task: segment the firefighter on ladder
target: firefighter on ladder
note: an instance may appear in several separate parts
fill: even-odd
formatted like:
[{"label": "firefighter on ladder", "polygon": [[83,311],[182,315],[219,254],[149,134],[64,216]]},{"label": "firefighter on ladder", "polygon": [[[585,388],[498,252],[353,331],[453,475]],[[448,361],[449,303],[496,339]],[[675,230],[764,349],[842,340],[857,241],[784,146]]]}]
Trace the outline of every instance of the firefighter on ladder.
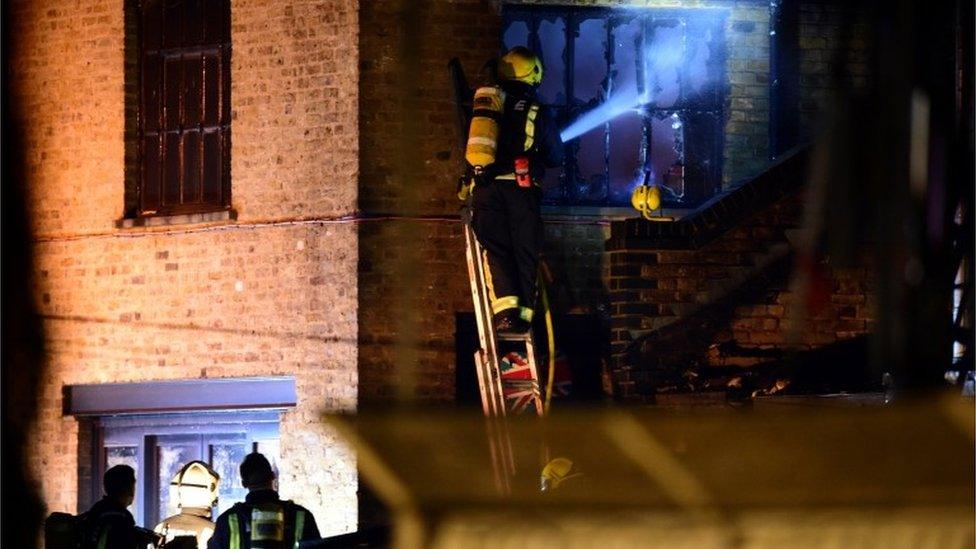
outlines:
[{"label": "firefighter on ladder", "polygon": [[554,119],[536,98],[536,89],[542,80],[543,66],[539,57],[526,47],[514,47],[501,58],[498,67],[499,85],[479,88],[475,93],[471,123],[465,154],[468,166],[468,174],[459,192],[459,198],[465,200],[472,194],[472,227],[484,251],[482,260],[486,265],[486,280],[496,332],[502,335],[525,333],[530,329],[534,313],[539,261],[543,240],[543,228],[540,209],[542,191],[541,184],[546,167],[555,168],[562,164],[562,144]]}]

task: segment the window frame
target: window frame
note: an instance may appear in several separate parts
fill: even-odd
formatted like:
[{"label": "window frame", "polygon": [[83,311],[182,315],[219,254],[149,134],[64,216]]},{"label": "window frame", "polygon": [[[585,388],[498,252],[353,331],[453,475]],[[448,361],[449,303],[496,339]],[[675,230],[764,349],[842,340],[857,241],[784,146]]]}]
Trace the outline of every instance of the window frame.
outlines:
[{"label": "window frame", "polygon": [[[725,124],[727,120],[730,87],[727,68],[728,46],[725,30],[730,13],[728,8],[707,8],[655,7],[627,8],[576,6],[523,5],[504,5],[499,38],[502,50],[506,49],[505,34],[511,22],[517,20],[526,21],[528,29],[527,46],[534,51],[542,53],[539,31],[541,21],[561,17],[564,21],[565,43],[563,75],[563,89],[565,93],[565,105],[544,105],[555,110],[558,125],[562,128],[608,96],[611,88],[614,29],[619,25],[640,17],[639,41],[642,45],[650,38],[654,20],[676,19],[685,23],[692,20],[710,22],[721,32],[713,41],[718,45],[718,59],[712,63],[718,68],[717,85],[713,87],[716,96],[706,109],[687,102],[683,85],[674,106],[649,109],[642,113],[644,141],[648,140],[652,117],[661,112],[704,113],[714,117],[713,142],[706,152],[707,165],[692,166],[693,176],[690,186],[688,175],[689,162],[684,159],[687,200],[678,201],[664,197],[662,207],[679,211],[696,207],[721,190]],[[579,101],[574,95],[574,36],[578,33],[580,21],[595,18],[605,20],[608,50],[606,56],[608,65],[596,99],[586,102]],[[604,191],[602,201],[578,200],[570,195],[570,174],[576,174],[579,139],[569,143],[559,178],[559,194],[554,198],[547,194],[543,201],[545,209],[555,214],[569,212],[601,215],[607,212],[614,214],[630,210],[629,204],[612,202],[609,162],[609,144],[604,148]],[[609,121],[604,125],[606,141],[610,141]],[[638,72],[645,63],[641,55],[637,55]],[[686,132],[688,127],[687,117],[682,117]]]},{"label": "window frame", "polygon": [[196,438],[201,446],[201,458],[209,463],[210,458],[203,453],[207,440],[223,438],[243,437],[246,448],[254,452],[260,442],[280,441],[280,410],[235,410],[218,412],[190,412],[112,416],[100,416],[92,418],[94,433],[92,440],[92,490],[93,500],[97,501],[103,493],[102,480],[105,470],[107,446],[137,447],[136,459],[139,465],[136,471],[135,518],[137,524],[150,528],[166,517],[166,510],[160,510],[154,496],[159,491],[158,470],[155,450],[158,446],[159,438],[185,437],[192,444]]},{"label": "window frame", "polygon": [[[219,4],[221,40],[206,40],[199,44],[166,45],[164,40],[170,30],[166,14],[166,0],[128,0],[133,3],[135,23],[135,97],[126,99],[135,103],[134,154],[133,176],[127,178],[132,186],[133,200],[127,199],[127,217],[139,219],[220,212],[232,212],[232,201],[230,171],[231,141],[231,92],[232,52],[230,0],[200,1],[198,5]],[[200,97],[200,121],[196,124],[185,125],[187,80],[181,75],[177,129],[170,128],[167,122],[166,73],[167,60],[179,58],[180,74],[184,75],[189,62],[198,57],[201,73],[198,92]],[[198,160],[196,201],[187,200],[184,186],[187,172],[186,157],[183,152],[188,134],[197,133]],[[216,123],[205,123],[207,55],[215,59],[218,70]],[[207,134],[217,134],[215,154],[219,154],[219,197],[204,200],[208,187],[207,165]],[[167,202],[167,143],[173,137],[179,148],[178,174],[179,198],[176,202]],[[151,3],[159,5],[158,29],[159,43],[154,47],[148,46],[147,6]],[[147,142],[151,133],[155,135],[158,149],[157,172],[158,182],[152,186],[147,174],[148,166]],[[158,79],[155,87],[149,84],[146,72],[151,58],[158,57]],[[157,118],[154,130],[146,125],[153,96]],[[155,187],[155,205],[150,200],[150,186]],[[206,11],[202,25],[206,29]],[[187,16],[179,22],[184,25]]]}]

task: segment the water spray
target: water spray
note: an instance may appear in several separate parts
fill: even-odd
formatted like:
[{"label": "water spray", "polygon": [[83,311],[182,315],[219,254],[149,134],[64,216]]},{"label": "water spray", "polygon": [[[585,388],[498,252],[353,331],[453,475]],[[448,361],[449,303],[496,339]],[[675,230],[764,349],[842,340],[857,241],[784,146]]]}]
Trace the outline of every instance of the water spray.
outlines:
[{"label": "water spray", "polygon": [[563,142],[567,142],[629,111],[639,111],[649,107],[656,99],[661,90],[659,79],[661,75],[676,69],[682,62],[684,54],[682,41],[674,41],[670,42],[654,40],[644,51],[642,67],[637,67],[641,77],[636,78],[637,82],[626,82],[603,103],[582,115],[561,131],[560,137]]},{"label": "water spray", "polygon": [[[562,142],[568,142],[628,112],[636,112],[645,118],[648,112],[669,107],[679,101],[679,78],[687,78],[686,85],[697,87],[703,86],[708,77],[703,65],[698,68],[695,62],[703,63],[701,49],[686,50],[685,28],[673,26],[660,25],[655,27],[653,39],[644,47],[633,71],[627,73],[627,81],[620,83],[611,80],[609,98],[581,115],[559,133]],[[680,199],[684,192],[677,193],[666,185],[661,185],[658,175],[669,176],[674,167],[660,171],[653,166],[650,153],[649,126],[645,120],[644,136],[640,145],[640,172],[632,183],[631,204],[647,219],[655,221],[670,220],[661,213],[662,194],[667,191],[672,198]],[[672,130],[679,130],[682,124],[677,115],[672,113],[670,122]]]},{"label": "water spray", "polygon": [[561,132],[560,137],[563,142],[569,141],[629,111],[637,110],[643,101],[635,86],[632,86],[625,90],[622,90],[597,107],[583,114]]}]

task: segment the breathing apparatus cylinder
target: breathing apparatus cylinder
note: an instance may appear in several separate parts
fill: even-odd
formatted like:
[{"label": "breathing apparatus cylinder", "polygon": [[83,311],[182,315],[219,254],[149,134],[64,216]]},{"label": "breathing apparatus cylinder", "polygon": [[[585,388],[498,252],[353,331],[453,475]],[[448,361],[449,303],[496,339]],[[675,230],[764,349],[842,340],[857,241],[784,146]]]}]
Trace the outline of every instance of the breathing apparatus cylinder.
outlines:
[{"label": "breathing apparatus cylinder", "polygon": [[466,146],[465,157],[468,163],[473,167],[477,173],[495,161],[500,129],[500,121],[504,112],[505,94],[501,88],[494,86],[485,86],[477,89],[474,96],[472,117]]}]

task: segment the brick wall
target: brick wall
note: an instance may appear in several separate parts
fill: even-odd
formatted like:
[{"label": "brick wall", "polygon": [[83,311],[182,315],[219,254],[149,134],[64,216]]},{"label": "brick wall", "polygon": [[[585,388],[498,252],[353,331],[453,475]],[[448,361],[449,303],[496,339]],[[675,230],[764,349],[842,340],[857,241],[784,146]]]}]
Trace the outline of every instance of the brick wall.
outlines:
[{"label": "brick wall", "polygon": [[[754,366],[787,349],[798,351],[815,349],[869,333],[875,324],[874,271],[867,263],[841,268],[822,263],[824,299],[809,312],[792,285],[795,259],[793,251],[803,212],[802,192],[796,190],[754,210],[728,230],[719,230],[719,236],[699,244],[689,237],[629,239],[618,235],[608,252],[612,311],[612,367],[615,396],[624,399],[647,399],[668,382],[672,374],[691,370],[703,374],[715,366]],[[695,232],[695,224],[721,223],[721,218],[734,212],[714,208],[695,214],[700,221],[687,220],[687,234]],[[758,193],[745,190],[754,202]]]},{"label": "brick wall", "polygon": [[[481,65],[498,51],[499,18],[493,3],[486,0],[429,1],[389,1],[364,2],[361,11],[360,49],[362,53],[360,111],[361,160],[360,207],[364,213],[402,216],[407,218],[362,223],[360,230],[360,397],[366,402],[395,398],[452,401],[454,394],[454,311],[472,310],[461,233],[455,194],[458,160],[454,107],[446,69],[449,58],[459,56],[473,85]],[[443,217],[441,221],[417,219],[424,216]]]},{"label": "brick wall", "polygon": [[354,225],[321,222],[356,211],[358,164],[358,4],[353,0],[326,2],[232,2],[232,185],[238,221],[218,226],[177,226],[163,230],[115,229],[124,207],[124,25],[122,0],[15,2],[11,3],[11,31],[22,54],[12,61],[11,91],[23,104],[30,209],[36,233],[36,293],[46,330],[49,366],[39,399],[39,415],[29,450],[48,510],[78,511],[79,449],[86,436],[75,419],[62,416],[62,388],[65,384],[288,374],[296,376],[299,406],[283,415],[281,429],[282,493],[310,507],[325,534],[355,529],[357,484],[354,457],[319,420],[321,412],[356,407],[357,237]]},{"label": "brick wall", "polygon": [[[832,88],[836,87],[835,73],[840,74],[842,83],[854,90],[862,90],[866,87],[870,72],[868,66],[869,47],[868,30],[856,5],[818,1],[806,1],[799,4],[799,87],[799,119],[802,139],[808,139],[825,126],[822,116]],[[842,31],[842,26],[845,22],[851,25],[847,36]]]},{"label": "brick wall", "polygon": [[728,104],[724,152],[723,181],[727,184],[758,174],[768,162],[769,154],[768,120],[769,114],[769,2],[738,2],[734,3],[726,24],[727,50],[727,73],[729,81]]}]

